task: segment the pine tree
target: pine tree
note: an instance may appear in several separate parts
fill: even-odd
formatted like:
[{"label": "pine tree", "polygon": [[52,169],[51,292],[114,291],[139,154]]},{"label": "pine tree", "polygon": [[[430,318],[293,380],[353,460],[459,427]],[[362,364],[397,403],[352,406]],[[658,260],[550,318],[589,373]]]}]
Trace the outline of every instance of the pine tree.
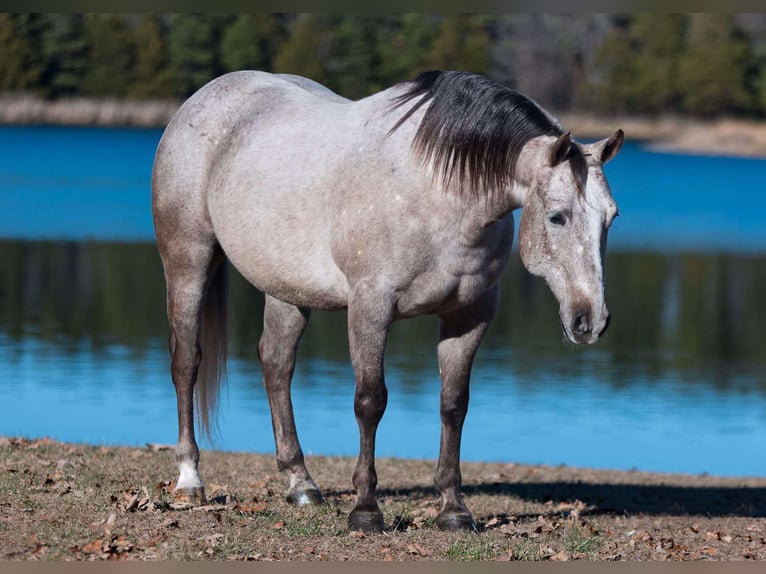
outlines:
[{"label": "pine tree", "polygon": [[221,28],[229,18],[204,14],[184,14],[172,14],[168,36],[168,44],[171,69],[176,82],[176,92],[182,96],[187,96],[218,75],[221,71],[218,65],[218,56],[217,51],[219,40],[218,36]]},{"label": "pine tree", "polygon": [[426,65],[432,68],[440,69],[468,71],[478,73],[486,73],[489,63],[489,40],[485,20],[482,16],[451,14],[444,17],[425,61]]},{"label": "pine tree", "polygon": [[89,46],[88,57],[88,67],[81,88],[83,93],[98,96],[126,96],[133,83],[137,49],[134,34],[123,16],[116,14],[89,14],[86,18],[86,29]]},{"label": "pine tree", "polygon": [[687,17],[679,14],[636,14],[633,26],[633,35],[639,46],[639,52],[636,56],[633,86],[638,111],[655,113],[668,110],[677,109],[681,88],[678,81],[679,65],[683,49],[683,40]]},{"label": "pine tree", "polygon": [[329,36],[329,51],[324,65],[328,79],[328,87],[345,96],[356,100],[380,89],[375,73],[378,67],[374,33],[377,21],[376,17],[353,15],[339,17],[327,22],[327,28],[333,31]]},{"label": "pine tree", "polygon": [[31,44],[37,38],[36,29],[39,33],[39,15],[24,15],[0,13],[0,91],[24,91],[33,90],[37,87],[43,68],[40,52]]},{"label": "pine tree", "polygon": [[261,69],[263,65],[263,55],[261,49],[261,40],[258,23],[254,15],[246,14],[241,14],[226,28],[223,34],[221,44],[221,59],[224,70],[229,71],[248,69]]},{"label": "pine tree", "polygon": [[43,27],[41,35],[41,49],[45,67],[41,77],[41,81],[49,95],[56,97],[77,94],[80,88],[88,66],[87,53],[88,46],[84,26],[84,16],[80,14],[43,14]]},{"label": "pine tree", "polygon": [[752,111],[755,104],[754,94],[750,93],[748,76],[753,60],[749,45],[730,14],[706,14],[696,14],[691,17],[686,46],[679,68],[683,106],[686,111],[696,114],[711,115],[723,112],[738,113]]},{"label": "pine tree", "polygon": [[318,16],[307,14],[299,14],[294,22],[292,31],[283,46],[274,59],[274,71],[280,73],[289,73],[304,76],[326,85],[328,78],[323,63],[328,51],[327,43],[324,39]]},{"label": "pine tree", "polygon": [[156,15],[144,15],[142,21],[135,31],[136,51],[135,80],[129,92],[133,96],[142,98],[157,97],[166,97],[174,95],[174,83],[169,62],[168,49],[163,36],[160,18]]},{"label": "pine tree", "polygon": [[377,34],[377,51],[379,55],[379,65],[377,73],[381,84],[386,87],[398,82],[405,81],[413,78],[426,67],[426,58],[435,34],[435,28],[432,18],[425,14],[412,13],[388,18],[380,27]]}]

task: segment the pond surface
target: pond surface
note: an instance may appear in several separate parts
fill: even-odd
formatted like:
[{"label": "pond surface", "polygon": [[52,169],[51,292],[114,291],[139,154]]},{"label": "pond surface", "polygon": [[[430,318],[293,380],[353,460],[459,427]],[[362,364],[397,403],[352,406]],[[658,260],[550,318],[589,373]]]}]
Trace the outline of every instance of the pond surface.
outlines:
[{"label": "pond surface", "polygon": [[[629,142],[606,170],[621,212],[610,234],[607,262],[607,299],[614,318],[608,334],[595,346],[577,349],[561,341],[555,300],[542,281],[527,274],[515,253],[502,279],[501,310],[476,358],[462,459],[730,475],[766,475],[766,460],[759,451],[766,429],[766,212],[762,195],[766,172],[765,161],[653,153]],[[175,398],[170,378],[162,267],[152,241],[149,180],[159,130],[0,128],[0,366],[0,435],[49,436],[62,440],[106,444],[174,443],[176,437]],[[298,428],[306,453],[355,456],[358,444],[344,313],[315,313],[302,342],[293,386]],[[385,456],[436,458],[439,443],[438,378],[435,353],[436,319],[427,317],[394,324],[386,356],[389,407],[379,429],[378,454]],[[235,273],[232,279],[233,320],[228,386],[223,399],[217,448],[273,453],[270,418],[255,350],[261,327],[263,297]]]}]

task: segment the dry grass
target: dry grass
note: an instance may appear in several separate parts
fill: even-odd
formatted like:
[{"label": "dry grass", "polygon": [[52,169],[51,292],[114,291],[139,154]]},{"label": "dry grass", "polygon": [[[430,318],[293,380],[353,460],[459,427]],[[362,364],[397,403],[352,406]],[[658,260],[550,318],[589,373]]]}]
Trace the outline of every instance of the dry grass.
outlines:
[{"label": "dry grass", "polygon": [[355,461],[347,458],[310,458],[308,463],[328,502],[320,508],[298,509],[283,501],[284,483],[271,456],[205,451],[201,459],[211,504],[191,510],[173,510],[169,503],[175,469],[172,451],[154,448],[113,448],[63,444],[48,440],[0,439],[0,557],[9,560],[443,560],[464,561],[485,560],[766,559],[766,481],[599,471],[506,464],[464,464],[465,497],[480,525],[480,533],[439,532],[432,524],[439,507],[432,485],[433,462],[387,459],[379,461],[380,500],[388,529],[383,534],[365,535],[346,531],[346,517],[355,499],[349,483]]},{"label": "dry grass", "polygon": [[618,128],[624,129],[627,139],[643,140],[651,143],[652,148],[665,151],[761,158],[766,158],[766,123],[749,120],[722,118],[708,120],[690,119],[674,116],[664,116],[653,118],[625,116],[612,117],[604,116],[597,117],[579,114],[562,115],[562,123],[578,138],[606,138]]}]

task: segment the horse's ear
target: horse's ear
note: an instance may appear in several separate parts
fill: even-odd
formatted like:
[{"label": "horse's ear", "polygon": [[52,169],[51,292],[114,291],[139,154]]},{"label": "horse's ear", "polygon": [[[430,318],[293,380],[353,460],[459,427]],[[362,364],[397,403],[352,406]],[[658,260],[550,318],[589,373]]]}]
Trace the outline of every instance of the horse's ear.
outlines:
[{"label": "horse's ear", "polygon": [[617,154],[623,144],[624,136],[623,130],[618,129],[613,135],[605,139],[592,144],[591,149],[591,153],[599,160],[601,164],[605,164]]},{"label": "horse's ear", "polygon": [[550,152],[549,161],[551,166],[554,167],[566,159],[567,155],[568,155],[572,145],[570,132],[568,131],[560,136],[553,145]]}]

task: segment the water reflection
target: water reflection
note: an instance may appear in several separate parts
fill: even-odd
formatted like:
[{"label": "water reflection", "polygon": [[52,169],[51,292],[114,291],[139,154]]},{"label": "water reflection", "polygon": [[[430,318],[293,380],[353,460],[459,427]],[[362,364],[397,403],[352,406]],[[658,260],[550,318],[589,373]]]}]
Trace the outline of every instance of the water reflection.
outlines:
[{"label": "water reflection", "polygon": [[[766,308],[761,289],[766,282],[766,257],[751,255],[650,254],[616,253],[607,255],[607,297],[614,319],[607,335],[595,347],[579,348],[563,343],[559,329],[556,301],[542,281],[528,274],[514,255],[502,279],[501,309],[481,350],[490,360],[507,359],[507,367],[519,375],[554,371],[563,377],[592,376],[617,387],[625,377],[644,376],[650,379],[672,375],[722,387],[740,383],[744,376],[765,389]],[[31,336],[72,350],[85,343],[99,350],[115,343],[140,353],[166,340],[168,330],[164,302],[164,280],[161,264],[153,244],[37,242],[0,241],[0,330],[12,338]],[[427,317],[395,323],[387,352],[391,361],[417,385],[426,358],[435,354],[436,319]],[[234,271],[232,279],[232,356],[256,362],[256,344],[261,331],[263,297]],[[345,313],[315,312],[301,345],[301,356],[331,362],[348,362]]]},{"label": "water reflection", "polygon": [[[527,274],[515,253],[502,280],[501,310],[477,358],[464,450],[467,458],[716,472],[721,474],[766,471],[760,467],[732,466],[732,458],[747,459],[735,449],[756,440],[765,425],[766,357],[765,309],[761,290],[766,281],[766,255],[614,253],[607,256],[607,298],[614,318],[608,333],[597,346],[579,349],[561,341],[556,302],[542,281]],[[63,405],[80,420],[65,419],[68,432],[82,428],[81,440],[129,443],[146,440],[174,440],[173,391],[169,378],[163,272],[153,244],[1,241],[0,252],[0,348],[4,365],[0,392],[6,397],[0,433],[57,434],[62,425],[51,409]],[[302,341],[295,378],[298,431],[333,424],[321,437],[314,429],[302,435],[308,451],[331,454],[354,454],[356,427],[351,406],[353,382],[348,356],[345,313],[316,312]],[[438,439],[438,386],[435,346],[436,318],[425,317],[394,324],[387,352],[387,379],[391,390],[389,410],[381,428],[381,450],[397,456],[435,456]],[[223,435],[224,448],[270,451],[273,447],[255,350],[262,325],[262,296],[234,272],[231,283],[233,314],[229,403],[236,428]],[[397,428],[417,436],[404,446]],[[14,412],[34,404],[38,417]],[[709,433],[715,456],[701,439],[700,432]],[[658,452],[676,440],[676,451]],[[572,436],[582,437],[583,444],[572,445]],[[656,434],[635,439],[635,432]],[[506,419],[516,425],[504,431]]]}]

